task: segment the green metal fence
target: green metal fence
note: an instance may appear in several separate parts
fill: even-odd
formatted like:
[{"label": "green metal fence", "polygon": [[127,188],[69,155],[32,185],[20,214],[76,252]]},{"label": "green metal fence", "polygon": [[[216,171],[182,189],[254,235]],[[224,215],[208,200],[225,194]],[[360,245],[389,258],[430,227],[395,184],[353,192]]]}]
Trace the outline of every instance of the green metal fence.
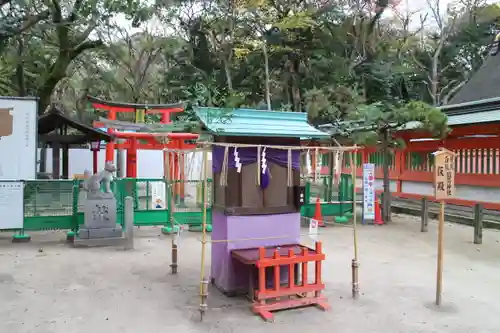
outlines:
[{"label": "green metal fence", "polygon": [[[167,191],[167,186],[175,187],[178,182],[172,182],[168,184],[162,179],[137,179],[126,178],[113,181],[111,187],[117,201],[117,222],[123,225],[123,207],[125,197],[130,196],[134,199],[134,225],[139,226],[162,226],[168,231],[172,231],[174,226],[170,223],[188,225],[193,228],[201,227],[202,221],[202,207],[204,191],[202,181],[194,180],[182,181],[184,185],[184,196],[177,196],[173,198],[174,210],[173,217],[167,208],[167,204],[170,199],[166,193],[175,193],[175,191]],[[84,223],[83,212],[86,193],[81,187],[82,180],[37,180],[26,182],[24,192],[24,228],[18,231],[20,236],[28,231],[51,230],[68,230],[74,232]],[[301,211],[302,215],[309,217],[314,216],[317,196],[321,199],[322,216],[343,216],[352,210],[352,181],[350,175],[341,175],[340,182],[336,185],[330,177],[322,176],[315,181],[309,178],[303,178],[302,182],[306,187],[306,203]],[[207,223],[211,226],[212,187],[209,179]],[[162,206],[156,206],[155,192],[164,201]]]},{"label": "green metal fence", "polygon": [[70,180],[38,180],[34,181],[29,181],[25,183],[24,196],[24,231],[55,229],[65,229],[76,230],[78,223],[77,213],[78,211],[78,202],[79,182]]},{"label": "green metal fence", "polygon": [[[305,200],[306,204],[301,208],[301,214],[306,217],[313,217],[316,209],[316,202],[319,197],[320,201],[320,205],[323,217],[327,216],[338,217],[342,217],[352,212],[352,176],[343,173],[337,183],[331,176],[320,176],[315,179],[311,177],[303,177],[301,180],[303,185],[305,185]],[[346,219],[339,219],[339,221],[346,221]]]}]

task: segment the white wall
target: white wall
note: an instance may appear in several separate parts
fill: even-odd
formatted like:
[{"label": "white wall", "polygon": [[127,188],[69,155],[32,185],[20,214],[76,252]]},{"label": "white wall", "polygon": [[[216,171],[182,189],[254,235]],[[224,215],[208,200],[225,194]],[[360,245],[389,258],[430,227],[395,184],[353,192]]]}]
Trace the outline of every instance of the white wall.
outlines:
[{"label": "white wall", "polygon": [[[499,203],[500,201],[500,188],[484,187],[464,185],[456,185],[455,198],[473,201],[477,201]],[[402,192],[407,193],[417,194],[429,196],[434,196],[434,190],[433,183],[419,182],[415,182],[403,181],[402,186]]]}]

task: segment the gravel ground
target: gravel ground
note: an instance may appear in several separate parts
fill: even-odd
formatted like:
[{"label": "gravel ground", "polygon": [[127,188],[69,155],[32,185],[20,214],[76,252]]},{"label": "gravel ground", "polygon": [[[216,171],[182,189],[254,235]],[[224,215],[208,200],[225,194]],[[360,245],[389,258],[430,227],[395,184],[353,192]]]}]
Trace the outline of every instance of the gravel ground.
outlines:
[{"label": "gravel ground", "polygon": [[380,227],[359,226],[360,270],[361,297],[355,301],[351,299],[350,264],[353,254],[351,229],[338,226],[321,229],[327,259],[322,273],[327,286],[325,293],[333,309],[328,312],[307,308],[277,312],[274,323],[265,323],[250,312],[248,302],[242,299],[227,298],[210,288],[208,313],[203,322],[199,322],[198,305],[198,293],[200,254],[200,234],[185,232],[182,236],[179,252],[179,275],[170,276],[170,241],[167,236],[160,235],[160,228],[142,228],[135,231],[135,250],[125,252],[115,248],[76,249],[64,244],[64,233],[54,232],[32,234],[33,240],[27,244],[11,244],[9,234],[0,234],[0,332],[13,333],[35,332],[40,333],[84,333],[229,332],[246,333],[266,329],[268,333],[318,331],[325,329],[339,333],[390,333],[447,332],[454,333],[471,332],[475,333],[500,332],[500,318],[493,315],[500,312],[500,232],[484,231],[483,245],[472,245],[473,228],[447,223],[445,230],[445,257],[443,305],[439,308],[433,305],[435,296],[436,256],[436,223],[430,222],[428,233],[420,233],[418,219],[396,214],[392,224]]}]

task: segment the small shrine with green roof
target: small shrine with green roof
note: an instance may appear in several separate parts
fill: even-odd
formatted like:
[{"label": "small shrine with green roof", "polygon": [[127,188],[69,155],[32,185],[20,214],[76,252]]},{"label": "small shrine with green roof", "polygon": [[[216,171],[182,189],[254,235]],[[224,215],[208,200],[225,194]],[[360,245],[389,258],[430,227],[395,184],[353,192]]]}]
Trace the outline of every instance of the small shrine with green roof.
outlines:
[{"label": "small shrine with green roof", "polygon": [[[301,138],[320,139],[328,139],[329,135],[309,125],[306,113],[301,113],[239,109],[230,110],[211,108],[197,108],[195,112],[205,130],[213,136],[212,151],[213,193],[212,224],[212,241],[222,241],[212,243],[212,259],[211,272],[212,282],[223,292],[230,294],[248,290],[248,268],[231,259],[231,250],[265,247],[277,247],[287,244],[300,244],[301,204],[296,200],[300,193],[300,152]],[[222,240],[236,240],[226,243]]]}]

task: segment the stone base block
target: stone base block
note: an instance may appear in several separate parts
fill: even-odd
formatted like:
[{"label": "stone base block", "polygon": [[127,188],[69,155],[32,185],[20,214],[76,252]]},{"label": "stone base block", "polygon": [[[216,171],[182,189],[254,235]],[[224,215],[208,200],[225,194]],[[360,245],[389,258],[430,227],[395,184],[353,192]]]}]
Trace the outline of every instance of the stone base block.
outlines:
[{"label": "stone base block", "polygon": [[31,236],[26,234],[17,234],[13,236],[12,241],[13,243],[17,243],[30,242],[31,240]]},{"label": "stone base block", "polygon": [[73,244],[77,247],[94,247],[117,246],[122,246],[127,247],[129,240],[126,239],[121,237],[116,237],[118,238],[103,238],[85,239],[77,238],[75,239]]},{"label": "stone base block", "polygon": [[114,228],[105,228],[89,229],[83,228],[78,231],[78,238],[83,239],[89,239],[112,238],[117,238],[121,237],[123,232],[121,226],[117,226]]}]

